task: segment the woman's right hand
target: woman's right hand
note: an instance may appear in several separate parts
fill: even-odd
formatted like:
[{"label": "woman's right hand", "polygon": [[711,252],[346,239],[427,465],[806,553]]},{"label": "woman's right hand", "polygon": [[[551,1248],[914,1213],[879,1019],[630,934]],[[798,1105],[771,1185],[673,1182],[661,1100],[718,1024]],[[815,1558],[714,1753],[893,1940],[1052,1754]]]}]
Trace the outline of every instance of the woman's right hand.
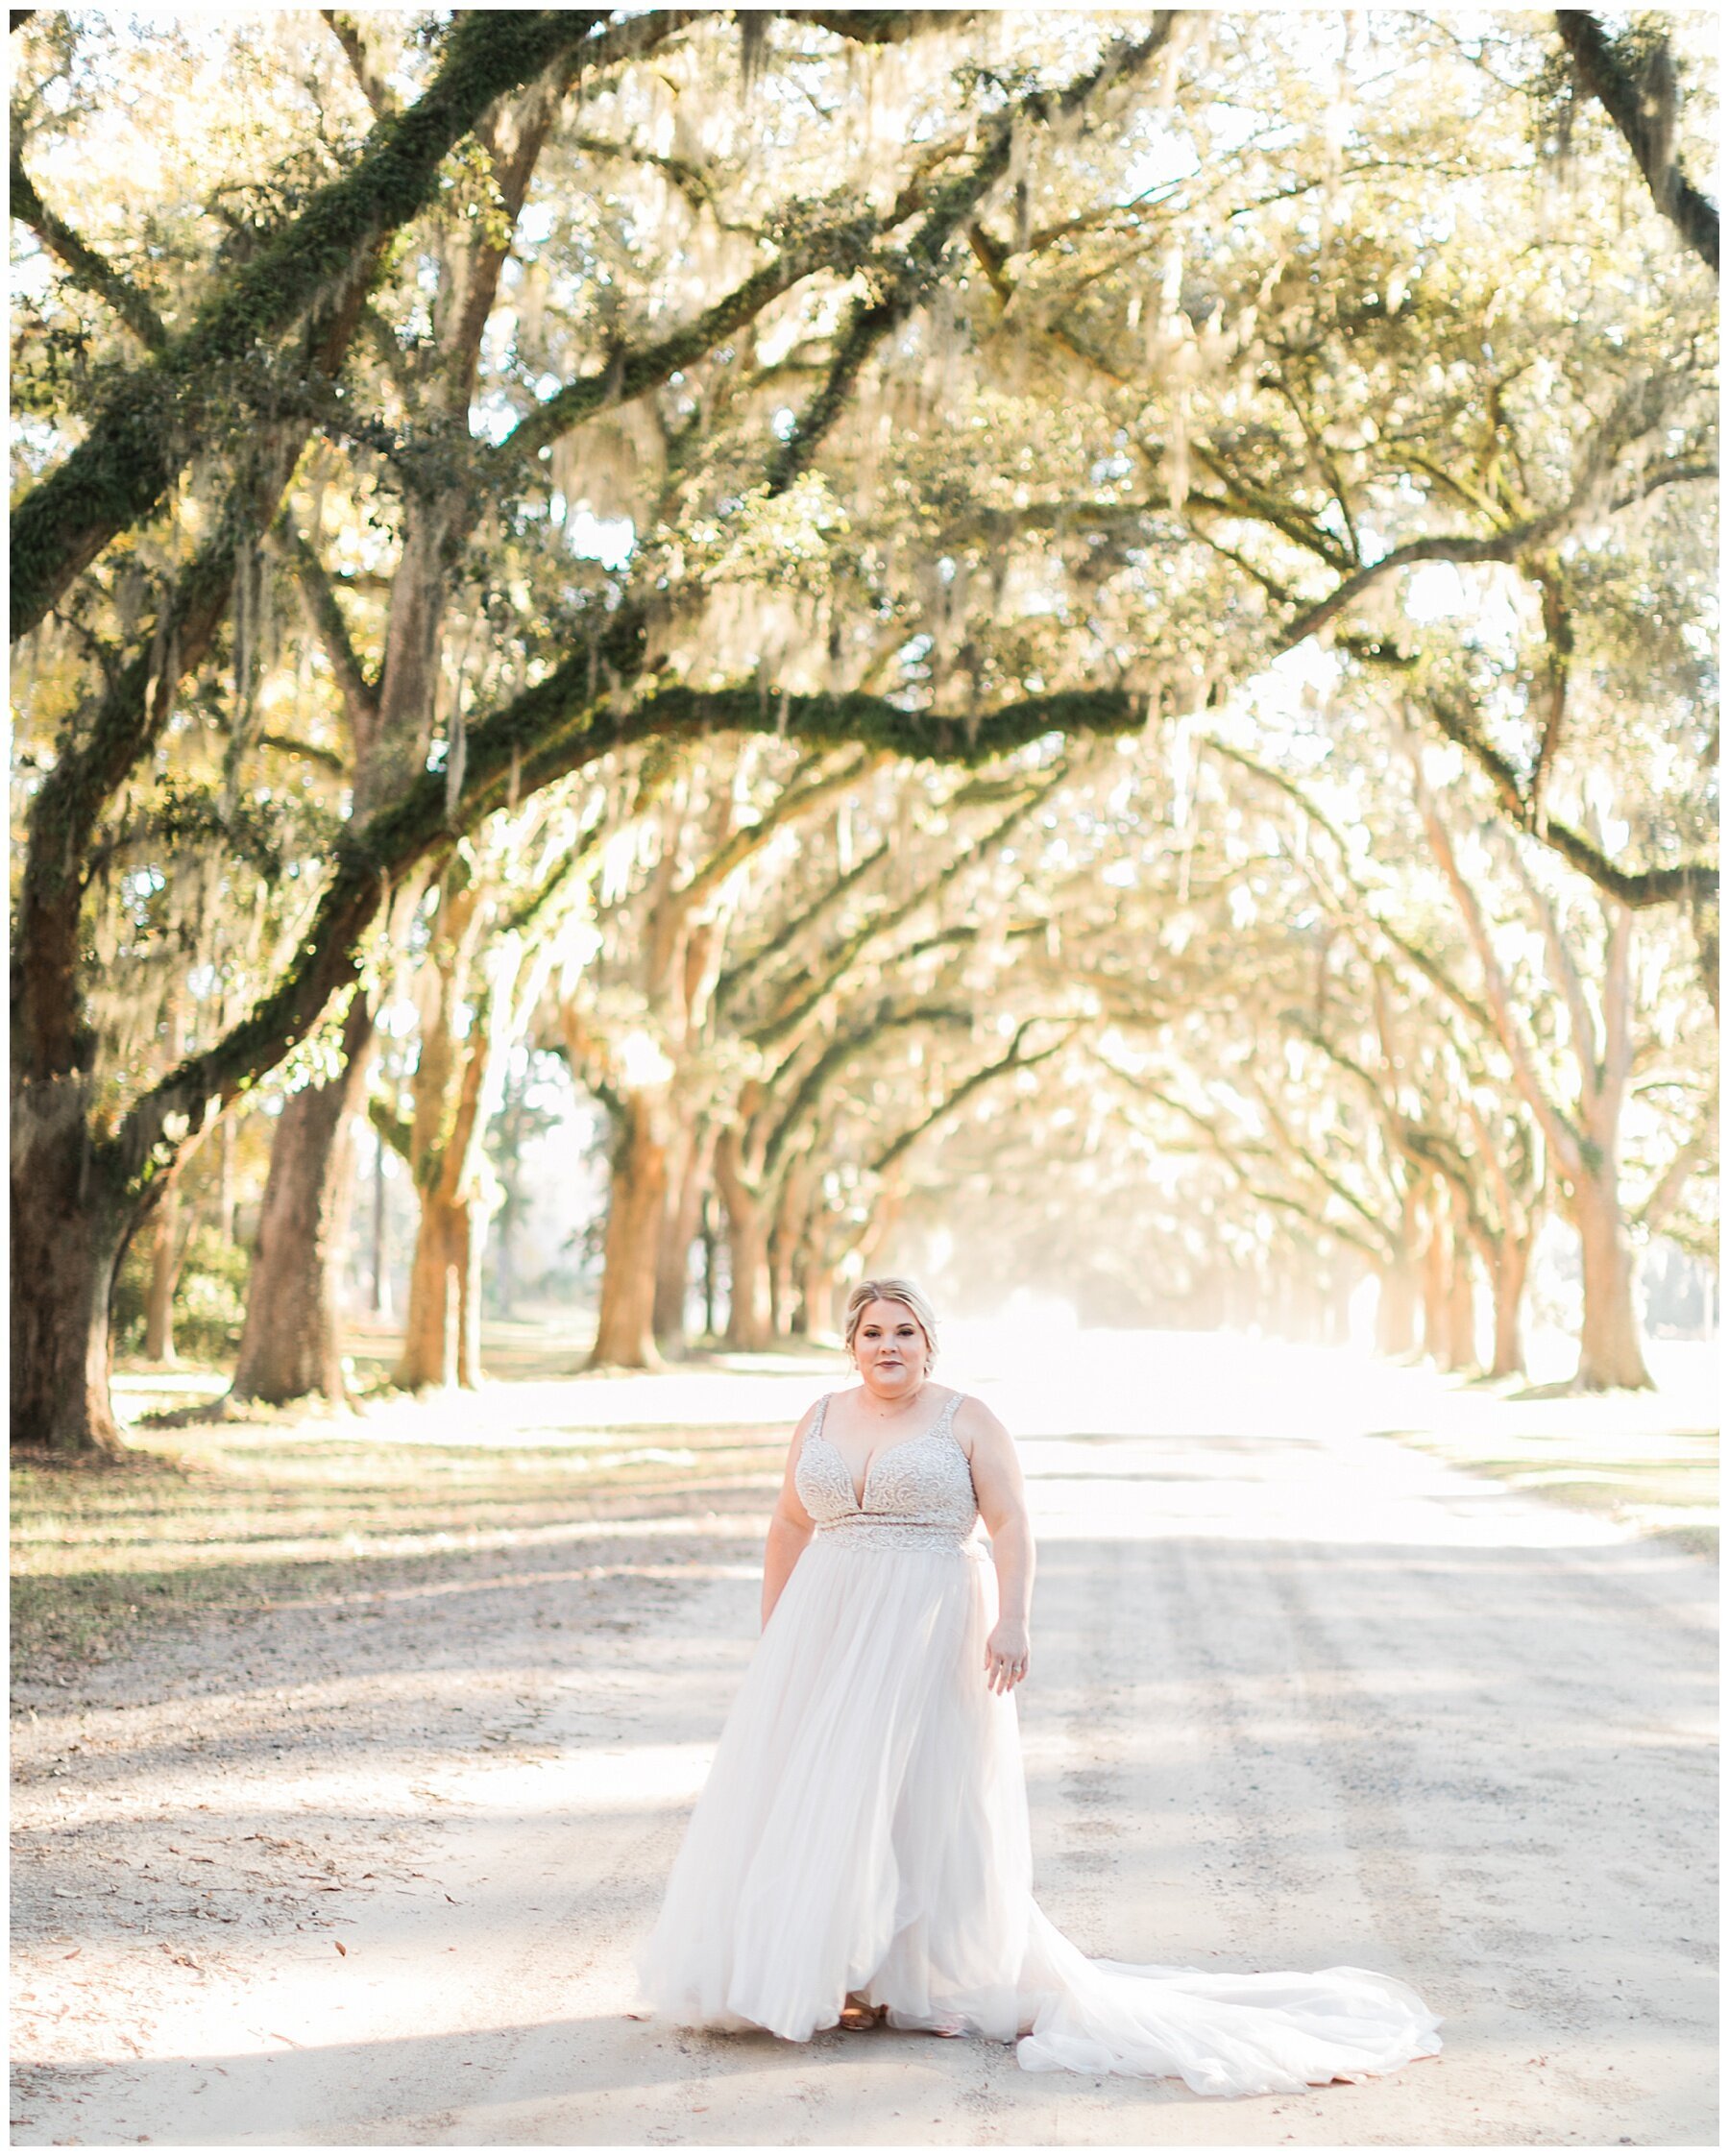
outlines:
[{"label": "woman's right hand", "polygon": [[987,1686],[993,1693],[1007,1693],[1027,1677],[1030,1666],[1030,1638],[1027,1626],[1017,1619],[1003,1618],[995,1625],[986,1642],[986,1668]]}]

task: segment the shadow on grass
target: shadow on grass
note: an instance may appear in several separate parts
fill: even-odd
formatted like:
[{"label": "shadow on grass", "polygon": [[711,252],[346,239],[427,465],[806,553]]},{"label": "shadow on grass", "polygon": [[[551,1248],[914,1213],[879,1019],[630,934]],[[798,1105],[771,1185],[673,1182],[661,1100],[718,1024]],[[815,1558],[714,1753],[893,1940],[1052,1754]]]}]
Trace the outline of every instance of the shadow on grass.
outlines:
[{"label": "shadow on grass", "polygon": [[614,1444],[607,1450],[540,1446],[524,1450],[274,1433],[206,1426],[197,1450],[138,1444],[121,1461],[85,1466],[25,1453],[12,1458],[13,1672],[35,1674],[87,1662],[136,1643],[139,1631],[210,1614],[264,1611],[286,1600],[339,1600],[497,1572],[499,1584],[610,1523],[664,1521],[697,1514],[767,1518],[781,1464],[781,1447],[692,1431],[687,1444]]}]

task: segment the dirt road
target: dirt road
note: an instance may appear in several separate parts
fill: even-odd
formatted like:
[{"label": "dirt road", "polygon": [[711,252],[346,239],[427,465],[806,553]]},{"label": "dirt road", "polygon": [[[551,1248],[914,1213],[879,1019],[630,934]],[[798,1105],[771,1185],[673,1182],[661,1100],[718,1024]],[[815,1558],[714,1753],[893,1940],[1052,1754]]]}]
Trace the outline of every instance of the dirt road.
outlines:
[{"label": "dirt road", "polygon": [[[1272,1356],[1251,1373],[1218,1342],[1195,1347],[1182,1370],[1091,1350],[1057,1381],[945,1366],[1006,1411],[1023,1438],[1040,1540],[1034,1678],[1021,1709],[1042,1906],[1090,1952],[1217,1967],[1371,1966],[1406,1977],[1445,2015],[1443,2055],[1384,2082],[1221,2104],[1159,2084],[1023,2074],[1006,2047],[881,2032],[814,2041],[703,2037],[628,2019],[630,1964],[754,1635],[762,1490],[707,1514],[588,1521],[416,1586],[201,1624],[142,1662],[110,1661],[67,1688],[25,1688],[18,1742],[14,2140],[28,2144],[1714,2144],[1715,1572],[1697,1560],[1449,1468],[1387,1438],[1384,1401],[1341,1402],[1326,1357]],[[751,1382],[790,1415],[824,1379],[797,1371]]]}]

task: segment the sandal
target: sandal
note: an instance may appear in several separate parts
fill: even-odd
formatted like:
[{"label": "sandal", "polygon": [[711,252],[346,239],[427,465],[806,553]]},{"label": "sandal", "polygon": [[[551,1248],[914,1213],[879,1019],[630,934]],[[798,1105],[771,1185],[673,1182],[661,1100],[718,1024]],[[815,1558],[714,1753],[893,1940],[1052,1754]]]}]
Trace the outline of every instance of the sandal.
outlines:
[{"label": "sandal", "polygon": [[854,2031],[863,2031],[876,2027],[881,2022],[884,2010],[853,1995],[848,1995],[840,2012],[838,2025],[843,2029]]}]

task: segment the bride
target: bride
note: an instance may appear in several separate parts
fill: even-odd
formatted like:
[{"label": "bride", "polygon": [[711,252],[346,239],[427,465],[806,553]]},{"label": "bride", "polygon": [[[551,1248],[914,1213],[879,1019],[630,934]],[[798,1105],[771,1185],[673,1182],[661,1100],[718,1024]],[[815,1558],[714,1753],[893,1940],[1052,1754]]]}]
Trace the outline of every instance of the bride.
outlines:
[{"label": "bride", "polygon": [[1007,1430],[981,1402],[930,1383],[938,1328],[925,1297],[908,1280],[863,1281],[848,1299],[845,1336],[861,1383],[816,1401],[797,1425],[767,1544],[761,1636],[639,1964],[645,2006],[687,2025],[766,2030],[797,2042],[825,2027],[890,2026],[1013,2041],[1023,2068],[1180,2076],[1199,2095],[1255,2095],[1387,2071],[1440,2049],[1436,2018],[1404,1983],[1358,1969],[1236,1975],[1087,1958],[1047,1921],[1032,1897],[1030,1830],[1012,1690],[1029,1673],[1034,1549],[1019,1466]]}]

